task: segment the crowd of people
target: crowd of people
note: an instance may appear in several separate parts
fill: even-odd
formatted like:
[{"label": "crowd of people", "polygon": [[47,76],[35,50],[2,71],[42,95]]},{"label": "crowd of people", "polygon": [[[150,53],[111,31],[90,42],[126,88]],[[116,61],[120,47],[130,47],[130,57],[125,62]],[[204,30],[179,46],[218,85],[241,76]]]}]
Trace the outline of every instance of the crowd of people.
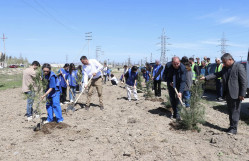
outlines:
[{"label": "crowd of people", "polygon": [[[200,62],[200,58],[196,58],[196,63],[194,58],[189,58],[185,56],[180,59],[180,58],[176,56],[164,66],[160,62],[159,60],[156,60],[154,65],[147,63],[145,68],[139,68],[133,65],[130,69],[127,65],[124,65],[124,71],[119,80],[111,72],[111,70],[105,62],[104,65],[94,59],[88,59],[85,55],[80,58],[82,65],[76,68],[74,64],[66,64],[56,73],[52,72],[50,64],[45,63],[42,67],[44,77],[42,79],[48,80],[48,84],[44,94],[41,98],[41,100],[45,98],[48,100],[46,106],[48,118],[44,123],[48,123],[53,121],[53,112],[55,115],[57,123],[64,121],[61,112],[61,104],[68,103],[66,102],[67,94],[67,88],[69,88],[69,98],[71,103],[75,101],[77,85],[80,91],[82,91],[88,87],[88,94],[85,109],[89,110],[94,87],[96,87],[99,99],[99,104],[100,110],[104,109],[102,86],[109,80],[111,80],[112,85],[118,85],[119,82],[124,83],[127,91],[127,100],[131,102],[132,98],[131,93],[138,101],[137,88],[138,73],[140,69],[146,82],[151,81],[153,82],[152,90],[154,90],[155,97],[161,97],[161,85],[162,81],[166,81],[171,105],[173,109],[173,118],[180,121],[180,117],[178,105],[180,100],[184,101],[186,108],[190,108],[191,87],[196,85],[197,79],[206,80],[215,79],[216,81],[217,100],[224,98],[227,102],[229,114],[230,126],[226,131],[236,135],[240,112],[241,101],[245,98],[247,82],[246,72],[243,65],[235,62],[231,54],[227,53],[220,58],[216,58],[216,68],[214,73],[209,74],[208,67],[210,64],[210,58],[205,57]],[[23,73],[23,92],[29,96],[27,102],[27,111],[26,115],[29,121],[32,119],[32,105],[34,101],[31,97],[36,94],[28,88],[33,82],[32,77],[35,77],[35,70],[40,66],[39,62],[34,61],[29,68],[25,69]],[[202,88],[205,89],[205,83]]]}]

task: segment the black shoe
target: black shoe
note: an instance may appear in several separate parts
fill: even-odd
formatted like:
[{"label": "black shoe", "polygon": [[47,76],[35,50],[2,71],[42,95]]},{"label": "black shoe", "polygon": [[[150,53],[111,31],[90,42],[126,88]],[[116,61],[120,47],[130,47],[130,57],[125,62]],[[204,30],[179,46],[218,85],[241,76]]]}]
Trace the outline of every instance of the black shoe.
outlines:
[{"label": "black shoe", "polygon": [[232,129],[226,133],[236,135],[237,134],[237,130],[233,129]]},{"label": "black shoe", "polygon": [[226,129],[225,128],[224,132],[228,132],[233,128],[231,127],[230,127]]},{"label": "black shoe", "polygon": [[91,106],[85,106],[85,110],[87,110],[88,111],[90,107]]},{"label": "black shoe", "polygon": [[103,110],[105,108],[102,106],[100,106],[100,110]]}]

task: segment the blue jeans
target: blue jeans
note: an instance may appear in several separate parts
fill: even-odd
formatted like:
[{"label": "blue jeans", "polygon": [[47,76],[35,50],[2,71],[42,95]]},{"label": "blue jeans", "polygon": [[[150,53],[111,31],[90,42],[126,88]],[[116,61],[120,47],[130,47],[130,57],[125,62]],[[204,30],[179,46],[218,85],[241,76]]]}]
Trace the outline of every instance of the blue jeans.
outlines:
[{"label": "blue jeans", "polygon": [[28,98],[27,99],[27,109],[26,116],[28,117],[32,116],[33,112],[33,108],[32,107],[34,102],[34,98],[35,96],[34,92],[30,91],[29,92],[25,92],[25,94]]},{"label": "blue jeans", "polygon": [[217,98],[221,98],[222,96],[222,91],[223,93],[222,88],[222,84],[221,79],[216,79],[216,86]]},{"label": "blue jeans", "polygon": [[[69,96],[71,102],[71,100],[76,101],[74,99],[76,95],[76,86],[70,86],[71,90],[70,92],[69,90]],[[73,96],[72,94],[73,92]],[[72,91],[72,92],[71,93],[71,91]]]},{"label": "blue jeans", "polygon": [[52,122],[53,120],[53,112],[55,115],[57,123],[58,122],[59,122],[64,120],[62,116],[62,113],[60,103],[60,91],[56,91],[56,95],[55,96],[51,98],[47,98],[46,108],[47,110],[47,120],[48,122]]},{"label": "blue jeans", "polygon": [[190,107],[190,99],[191,95],[190,91],[185,91],[183,92],[183,96],[184,102],[186,107]]}]

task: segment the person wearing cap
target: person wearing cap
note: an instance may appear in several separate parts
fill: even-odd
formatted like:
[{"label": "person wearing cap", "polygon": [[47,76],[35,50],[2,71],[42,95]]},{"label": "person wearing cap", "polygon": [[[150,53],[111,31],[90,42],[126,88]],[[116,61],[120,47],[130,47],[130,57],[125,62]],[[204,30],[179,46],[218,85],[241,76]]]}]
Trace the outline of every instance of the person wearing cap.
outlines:
[{"label": "person wearing cap", "polygon": [[[220,77],[216,77],[216,89],[217,95],[216,100],[219,101],[222,99],[222,78]],[[221,62],[220,58],[216,58],[215,60],[216,64],[215,73],[217,73],[221,71],[223,66],[223,64]]]},{"label": "person wearing cap", "polygon": [[157,60],[156,59],[155,64],[153,68],[153,73],[151,74],[153,74],[152,78],[154,83],[154,87],[155,95],[156,97],[160,97],[161,95],[161,82],[163,74],[162,71],[163,73],[163,66],[161,65],[159,60]]},{"label": "person wearing cap", "polygon": [[83,70],[82,68],[83,76],[84,88],[86,88],[88,84],[88,79],[92,77],[92,79],[89,86],[90,86],[88,92],[87,100],[85,109],[88,110],[89,110],[90,106],[91,97],[93,93],[93,88],[96,87],[99,99],[99,102],[100,110],[103,110],[104,108],[103,103],[102,86],[102,74],[101,70],[103,69],[103,65],[99,63],[96,59],[89,59],[85,56],[82,56],[80,59],[83,65]]}]

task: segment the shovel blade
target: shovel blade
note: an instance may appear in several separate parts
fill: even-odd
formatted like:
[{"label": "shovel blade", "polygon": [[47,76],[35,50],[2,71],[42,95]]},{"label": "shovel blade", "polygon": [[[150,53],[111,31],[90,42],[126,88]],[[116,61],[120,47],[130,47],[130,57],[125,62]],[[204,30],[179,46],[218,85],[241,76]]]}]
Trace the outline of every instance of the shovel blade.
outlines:
[{"label": "shovel blade", "polygon": [[74,112],[75,111],[74,104],[68,104],[66,111],[67,112],[70,110]]}]

